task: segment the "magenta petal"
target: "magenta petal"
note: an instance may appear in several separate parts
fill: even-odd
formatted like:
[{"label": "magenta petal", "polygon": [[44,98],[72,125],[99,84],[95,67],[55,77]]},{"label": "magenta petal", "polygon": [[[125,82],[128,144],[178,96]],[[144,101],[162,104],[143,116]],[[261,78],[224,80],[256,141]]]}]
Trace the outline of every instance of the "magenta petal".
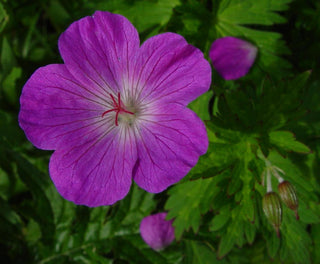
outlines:
[{"label": "magenta petal", "polygon": [[19,124],[24,131],[29,140],[38,148],[51,150],[63,145],[76,137],[75,133],[88,135],[90,129],[94,137],[95,131],[95,127],[101,126],[101,114],[107,106],[105,99],[95,94],[88,88],[81,85],[74,80],[64,65],[60,64],[50,65],[40,68],[35,72],[24,86],[20,100]]},{"label": "magenta petal", "polygon": [[154,108],[155,113],[149,120],[147,115],[142,123],[140,123],[140,129],[137,137],[138,155],[138,164],[136,165],[133,177],[136,183],[142,188],[149,192],[156,193],[161,192],[169,186],[177,182],[186,175],[193,166],[197,163],[199,156],[203,154],[207,151],[208,141],[206,129],[202,121],[189,109],[177,104],[169,104]]},{"label": "magenta petal", "polygon": [[78,204],[86,205],[92,207],[112,204],[121,199],[128,193],[131,185],[132,171],[137,158],[135,141],[131,132],[125,134],[114,129],[105,130],[100,136],[88,142],[72,147],[56,150],[51,158],[49,167],[50,175],[59,193],[66,199]]},{"label": "magenta petal", "polygon": [[209,89],[211,81],[211,68],[207,60],[203,57],[203,53],[198,49],[188,44],[182,36],[172,33],[165,33],[150,38],[141,46],[137,60],[136,69],[134,73],[136,80],[135,86],[140,96],[140,100],[144,101],[161,100],[165,102],[178,102],[186,105]]},{"label": "magenta petal", "polygon": [[59,49],[62,57],[69,71],[80,81],[85,85],[89,85],[95,92],[105,94],[105,91],[112,90],[116,92],[124,89],[124,84],[123,79],[127,79],[130,73],[130,67],[128,62],[132,61],[139,49],[139,37],[137,31],[129,21],[123,16],[106,12],[98,11],[91,17],[85,17],[71,24],[67,30],[59,37]]},{"label": "magenta petal", "polygon": [[155,250],[160,250],[172,243],[175,238],[174,233],[174,228],[172,225],[172,220],[169,221],[165,220],[167,213],[160,213],[152,215],[146,217],[141,221],[140,228],[140,233],[143,239],[149,246]]},{"label": "magenta petal", "polygon": [[237,79],[246,75],[253,64],[255,60],[257,53],[257,47],[246,41],[233,37],[224,37],[214,41],[210,49],[209,55],[212,61],[213,66],[222,77],[226,80],[232,80]]}]

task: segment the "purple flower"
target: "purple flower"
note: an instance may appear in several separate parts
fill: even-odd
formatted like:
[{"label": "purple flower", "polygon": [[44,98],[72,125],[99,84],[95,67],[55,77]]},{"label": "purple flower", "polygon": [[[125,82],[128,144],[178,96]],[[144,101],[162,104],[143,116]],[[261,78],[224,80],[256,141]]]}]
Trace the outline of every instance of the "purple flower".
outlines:
[{"label": "purple flower", "polygon": [[169,221],[165,220],[167,213],[160,213],[152,215],[146,217],[141,221],[140,228],[140,232],[143,239],[149,246],[155,250],[160,250],[172,243],[175,237],[174,234],[174,228],[172,225],[173,220]]},{"label": "purple flower", "polygon": [[209,55],[212,61],[213,66],[222,77],[226,80],[232,80],[237,79],[246,75],[253,64],[255,60],[257,53],[257,47],[246,41],[233,37],[224,37],[214,41],[210,49]]},{"label": "purple flower", "polygon": [[138,32],[124,16],[98,11],[91,17],[86,17],[73,23],[59,38],[59,49],[65,64],[52,64],[38,69],[30,78],[24,86],[20,100],[21,106],[19,117],[19,122],[27,137],[36,147],[47,150],[55,150],[50,160],[49,169],[50,175],[59,193],[65,198],[75,203],[90,206],[110,205],[121,199],[128,193],[133,179],[141,188],[154,193],[161,192],[184,177],[197,162],[200,155],[206,153],[208,142],[205,126],[195,113],[187,108],[187,104],[208,90],[211,82],[211,70],[201,51],[190,45],[179,35],[171,33],[160,34],[149,39],[140,47]]}]

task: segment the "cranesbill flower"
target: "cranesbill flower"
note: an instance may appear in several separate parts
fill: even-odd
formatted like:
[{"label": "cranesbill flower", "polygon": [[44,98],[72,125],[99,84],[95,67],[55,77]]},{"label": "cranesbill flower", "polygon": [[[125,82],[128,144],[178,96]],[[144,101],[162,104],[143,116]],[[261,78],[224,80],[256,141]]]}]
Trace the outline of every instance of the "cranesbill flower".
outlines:
[{"label": "cranesbill flower", "polygon": [[165,220],[167,213],[160,213],[152,215],[146,217],[141,221],[140,228],[140,233],[143,239],[149,246],[155,250],[160,250],[172,243],[175,237],[174,234],[174,228],[172,225],[173,220],[169,221]]},{"label": "cranesbill flower", "polygon": [[234,80],[242,77],[247,74],[254,62],[257,54],[257,47],[250,43],[241,39],[233,37],[224,37],[214,41],[210,49],[209,55],[212,61],[213,66],[222,77],[226,80]]},{"label": "cranesbill flower", "polygon": [[49,173],[59,193],[65,198],[75,203],[90,206],[110,205],[121,199],[128,193],[133,179],[141,188],[154,193],[160,192],[183,178],[207,149],[208,141],[204,124],[197,115],[186,107],[188,103],[209,89],[211,78],[211,70],[201,51],[187,43],[182,36],[172,33],[165,33],[150,38],[140,46],[138,32],[124,16],[98,11],[91,17],[85,17],[71,24],[67,30],[60,36],[58,44],[64,64],[53,64],[40,68],[32,75],[23,88],[20,103],[19,122],[27,137],[37,148],[48,150],[55,150],[50,160]]}]

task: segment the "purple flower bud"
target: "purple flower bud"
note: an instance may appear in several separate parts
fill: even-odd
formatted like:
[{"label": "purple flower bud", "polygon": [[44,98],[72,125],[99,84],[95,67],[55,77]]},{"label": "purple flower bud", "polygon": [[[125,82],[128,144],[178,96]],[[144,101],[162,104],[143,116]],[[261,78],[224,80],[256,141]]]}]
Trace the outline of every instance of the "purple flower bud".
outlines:
[{"label": "purple flower bud", "polygon": [[268,220],[273,226],[275,229],[277,233],[278,237],[280,237],[279,228],[281,224],[282,218],[282,211],[281,202],[278,194],[274,192],[268,192],[263,198],[262,204],[263,208],[263,210]]},{"label": "purple flower bud", "polygon": [[151,248],[158,251],[164,248],[173,242],[174,238],[175,238],[174,233],[174,228],[172,225],[173,220],[169,221],[165,220],[167,213],[163,212],[145,217],[141,222],[140,227],[140,232],[143,239]]},{"label": "purple flower bud", "polygon": [[278,188],[279,194],[282,200],[286,205],[289,208],[295,212],[297,220],[298,218],[299,220],[298,210],[297,212],[298,206],[298,199],[295,188],[294,187],[291,183],[287,181],[282,181],[278,186]]},{"label": "purple flower bud", "polygon": [[253,64],[255,60],[257,53],[257,47],[246,41],[233,37],[224,37],[214,41],[210,49],[209,55],[212,61],[213,66],[222,77],[226,80],[233,80],[237,79],[246,75]]}]

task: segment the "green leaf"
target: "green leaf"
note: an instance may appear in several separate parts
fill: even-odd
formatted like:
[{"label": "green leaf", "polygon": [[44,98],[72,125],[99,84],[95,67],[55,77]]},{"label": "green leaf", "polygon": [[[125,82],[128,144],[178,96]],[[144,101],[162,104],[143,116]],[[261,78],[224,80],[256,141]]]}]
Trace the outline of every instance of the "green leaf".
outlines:
[{"label": "green leaf", "polygon": [[219,258],[223,258],[228,252],[232,250],[233,246],[236,244],[237,236],[231,232],[228,232],[227,234],[222,237],[220,241],[219,246],[218,254]]},{"label": "green leaf", "polygon": [[7,201],[6,201],[0,197],[0,209],[1,207],[0,214],[0,242],[3,243],[14,240],[18,240],[20,238],[18,237],[22,235],[22,222],[20,217],[10,206]]},{"label": "green leaf", "polygon": [[[54,218],[52,208],[48,198],[45,193],[46,188],[50,185],[49,178],[47,178],[34,166],[30,162],[24,158],[18,153],[13,151],[9,151],[8,154],[12,161],[16,163],[17,167],[17,171],[21,179],[31,192],[33,196],[33,202],[31,206],[30,201],[24,205],[23,212],[26,216],[32,218],[39,223],[41,230],[44,242],[50,244],[53,242],[53,238],[55,227],[54,222]],[[47,217],[43,217],[44,214]]]},{"label": "green leaf", "polygon": [[239,157],[243,156],[244,146],[243,135],[237,131],[226,129],[222,129],[215,126],[213,122],[206,122],[207,127],[209,140],[209,147],[207,152],[205,155],[201,156],[196,166],[190,171],[189,176],[191,179],[206,178],[212,177],[229,169],[235,164]]},{"label": "green leaf", "polygon": [[[176,32],[182,35],[187,39],[189,43],[201,49],[204,53],[205,57],[208,57],[208,52],[211,45],[214,33],[214,27],[212,24],[214,17],[213,13],[206,6],[205,2],[194,0],[183,1],[185,2],[175,8],[175,16],[173,17],[174,23],[171,24],[172,28],[171,29],[169,23],[169,31]],[[184,25],[180,27],[180,25]]]},{"label": "green leaf", "polygon": [[64,8],[63,4],[58,1],[60,0],[51,0],[49,6],[48,4],[47,13],[48,15],[53,25],[54,25],[57,27],[61,27],[65,26],[69,21],[70,23],[70,18],[71,18],[66,9]]},{"label": "green leaf", "polygon": [[256,233],[257,229],[254,224],[247,222],[245,222],[245,235],[247,240],[249,244],[251,244],[255,241],[254,240]]},{"label": "green leaf", "polygon": [[274,131],[269,133],[270,143],[275,145],[285,150],[286,151],[292,151],[300,153],[309,153],[312,151],[307,146],[302,143],[298,141],[297,142],[293,133],[289,131]]},{"label": "green leaf", "polygon": [[18,67],[13,67],[11,71],[5,78],[3,81],[3,91],[7,100],[13,105],[17,103],[18,101],[18,96],[17,92],[16,85],[17,80],[21,77],[22,71],[22,69]]},{"label": "green leaf", "polygon": [[183,263],[188,264],[210,264],[220,263],[222,264],[227,262],[225,260],[219,261],[217,258],[215,250],[207,244],[196,241],[188,240],[185,242],[186,246],[186,256]]},{"label": "green leaf", "polygon": [[305,264],[311,263],[310,254],[309,248],[311,244],[311,239],[309,233],[306,231],[304,226],[291,215],[291,211],[288,215],[288,209],[286,209],[284,215],[283,223],[281,229],[281,231],[283,242],[286,246],[291,257],[294,263],[307,263]]},{"label": "green leaf", "polygon": [[277,33],[258,30],[247,27],[247,25],[272,25],[278,23],[283,23],[287,21],[275,11],[283,11],[287,9],[291,0],[270,1],[266,0],[257,1],[253,0],[223,0],[220,4],[217,16],[217,20],[216,29],[220,37],[227,36],[233,36],[247,39],[255,44],[259,49],[259,55],[258,64],[260,68],[275,75],[283,74],[291,65],[284,59],[278,56],[284,55],[289,53],[289,51],[281,39],[281,34]]},{"label": "green leaf", "polygon": [[95,10],[106,10],[123,15],[129,19],[133,25],[137,28],[140,33],[147,31],[152,31],[147,35],[154,35],[159,29],[167,24],[173,13],[173,9],[180,3],[180,0],[155,0],[151,1],[135,0],[131,1],[119,0],[109,1],[98,1],[98,3],[94,3],[92,9]]},{"label": "green leaf", "polygon": [[3,76],[6,76],[12,69],[16,64],[16,59],[14,53],[12,49],[12,45],[11,44],[7,38],[8,37],[3,37],[2,41],[1,56],[1,64],[2,72]]},{"label": "green leaf", "polygon": [[300,194],[309,199],[315,200],[314,187],[310,182],[309,174],[304,171],[301,171],[296,165],[296,164],[289,159],[282,156],[277,152],[275,151],[270,151],[270,153],[268,157],[268,159],[271,163],[279,168],[284,171],[285,175],[282,175],[284,179],[289,181],[294,185],[297,190],[298,194],[299,197],[301,195]]},{"label": "green leaf", "polygon": [[300,221],[303,223],[310,224],[315,224],[320,223],[320,206],[317,204],[319,203],[314,203],[310,202],[311,206],[312,204],[314,208],[308,208],[306,204],[303,200],[300,199],[298,208]]},{"label": "green leaf", "polygon": [[191,102],[188,106],[190,109],[197,113],[198,116],[203,120],[210,120],[209,109],[209,102],[211,99],[213,95],[213,92],[211,91],[208,92],[202,95],[195,100]]},{"label": "green leaf", "polygon": [[313,257],[314,263],[319,263],[320,261],[320,224],[315,224],[317,225],[312,225],[311,230],[312,228],[311,232],[313,239],[314,246],[312,254],[313,254]]},{"label": "green leaf", "polygon": [[0,33],[2,32],[6,25],[9,19],[8,14],[7,15],[6,11],[3,6],[1,2],[0,4]]},{"label": "green leaf", "polygon": [[280,245],[280,239],[276,234],[276,232],[272,232],[266,240],[267,247],[269,256],[272,258],[274,258],[276,255],[279,249]]},{"label": "green leaf", "polygon": [[210,230],[212,231],[216,231],[220,229],[227,224],[227,223],[230,218],[230,205],[223,207],[220,211],[218,215],[215,216],[212,220],[210,224]]},{"label": "green leaf", "polygon": [[13,145],[15,147],[21,145],[24,140],[24,136],[22,130],[19,128],[16,115],[10,114],[0,110],[0,141],[5,140],[9,142],[10,146],[6,145],[6,146],[9,150]]},{"label": "green leaf", "polygon": [[[137,246],[137,242],[138,238],[137,236],[128,236],[126,237],[116,237],[114,241],[114,243],[116,243],[115,249],[115,253],[120,259],[124,259],[125,260],[130,261],[130,263],[134,263],[141,264],[139,263],[154,264],[166,264],[167,262],[165,258],[162,255],[155,251],[149,248],[147,250],[140,248],[142,247]],[[139,240],[141,241],[142,240],[139,235]]]},{"label": "green leaf", "polygon": [[244,223],[241,218],[240,215],[241,210],[240,207],[236,207],[230,212],[231,214],[231,219],[230,223],[227,228],[226,232],[224,233],[223,234],[220,240],[218,252],[219,259],[223,257],[230,252],[235,244],[238,244],[238,246],[242,246],[244,242]]},{"label": "green leaf", "polygon": [[38,223],[31,219],[30,220],[26,228],[26,233],[25,238],[29,245],[32,245],[36,243],[41,237],[41,231],[40,227]]},{"label": "green leaf", "polygon": [[184,230],[186,230],[192,227],[193,231],[197,233],[200,223],[201,219],[201,215],[205,213],[210,209],[212,200],[216,194],[217,196],[219,189],[216,185],[220,180],[219,176],[208,179],[201,179],[194,181],[186,182],[178,185],[169,190],[169,194],[170,196],[165,205],[165,209],[169,211],[167,218],[170,219],[174,218],[175,234],[177,239],[180,239]]},{"label": "green leaf", "polygon": [[219,12],[219,16],[220,20],[230,23],[235,24],[239,24],[246,25],[251,24],[272,25],[276,23],[283,23],[287,21],[279,14],[275,11],[283,11],[287,9],[289,3],[293,0],[284,0],[278,1],[274,0],[270,1],[238,0],[224,0],[220,2]]}]

